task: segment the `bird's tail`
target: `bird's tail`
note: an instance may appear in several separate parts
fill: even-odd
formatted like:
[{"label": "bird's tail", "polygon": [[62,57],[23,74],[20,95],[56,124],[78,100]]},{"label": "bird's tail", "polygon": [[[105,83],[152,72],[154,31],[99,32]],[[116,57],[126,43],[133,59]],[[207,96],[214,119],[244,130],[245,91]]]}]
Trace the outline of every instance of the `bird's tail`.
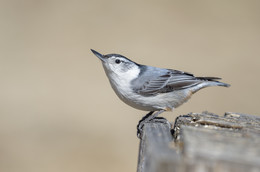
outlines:
[{"label": "bird's tail", "polygon": [[195,78],[202,81],[201,83],[197,85],[192,88],[192,92],[194,93],[200,90],[201,89],[206,87],[217,86],[229,87],[231,85],[229,84],[218,81],[219,80],[222,78],[214,77],[197,77]]},{"label": "bird's tail", "polygon": [[221,78],[215,77],[197,77],[197,79],[205,81],[210,81],[208,83],[210,84],[207,86],[217,86],[230,87],[230,84],[224,83],[217,80],[221,80]]}]

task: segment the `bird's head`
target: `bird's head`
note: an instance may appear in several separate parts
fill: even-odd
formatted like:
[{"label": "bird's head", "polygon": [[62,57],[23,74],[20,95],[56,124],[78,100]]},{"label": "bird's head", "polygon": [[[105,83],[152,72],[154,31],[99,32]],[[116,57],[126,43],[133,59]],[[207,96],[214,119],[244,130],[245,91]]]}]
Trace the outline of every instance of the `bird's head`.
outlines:
[{"label": "bird's head", "polygon": [[140,71],[140,65],[121,55],[117,54],[111,54],[103,55],[94,50],[91,49],[91,50],[101,61],[105,70],[108,73],[112,73],[121,76],[136,78]]}]

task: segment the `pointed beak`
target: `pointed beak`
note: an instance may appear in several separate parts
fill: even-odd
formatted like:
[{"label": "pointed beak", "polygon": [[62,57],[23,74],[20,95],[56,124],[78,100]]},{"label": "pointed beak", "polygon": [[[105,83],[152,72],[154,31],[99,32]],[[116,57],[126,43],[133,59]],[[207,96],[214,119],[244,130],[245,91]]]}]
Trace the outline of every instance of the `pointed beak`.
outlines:
[{"label": "pointed beak", "polygon": [[91,50],[93,53],[94,54],[101,60],[103,61],[101,62],[105,62],[105,57],[103,55],[96,51],[92,49]]}]

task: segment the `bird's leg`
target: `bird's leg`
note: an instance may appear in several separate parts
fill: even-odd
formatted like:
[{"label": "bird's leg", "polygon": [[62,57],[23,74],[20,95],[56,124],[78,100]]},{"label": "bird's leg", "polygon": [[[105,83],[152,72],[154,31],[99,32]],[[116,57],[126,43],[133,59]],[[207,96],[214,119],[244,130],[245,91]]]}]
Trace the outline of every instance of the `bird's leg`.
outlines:
[{"label": "bird's leg", "polygon": [[156,118],[159,114],[163,113],[165,110],[161,110],[159,111],[158,111],[154,114],[150,116],[152,116],[149,121],[151,121]]},{"label": "bird's leg", "polygon": [[154,112],[154,111],[149,112],[149,113],[142,118],[139,122],[137,126],[137,137],[140,138],[142,131],[142,129],[145,123],[153,121],[158,122],[162,122],[162,120],[163,120],[165,124],[165,119],[160,117],[161,118],[157,118],[158,115],[165,111],[166,110],[161,110],[155,113]]},{"label": "bird's leg", "polygon": [[154,112],[155,111],[151,111],[143,117],[139,122],[138,125],[140,125],[140,123],[144,122],[142,121],[146,121],[146,122],[150,120],[151,117]]},{"label": "bird's leg", "polygon": [[165,111],[166,110],[161,110],[152,115],[153,117],[148,121],[146,122],[157,122],[166,124],[171,125],[168,121],[166,121],[168,120],[163,117],[159,117],[157,116]]},{"label": "bird's leg", "polygon": [[140,138],[141,136],[143,126],[145,122],[149,121],[151,117],[154,112],[155,111],[151,111],[143,117],[139,122],[137,126],[137,137]]}]

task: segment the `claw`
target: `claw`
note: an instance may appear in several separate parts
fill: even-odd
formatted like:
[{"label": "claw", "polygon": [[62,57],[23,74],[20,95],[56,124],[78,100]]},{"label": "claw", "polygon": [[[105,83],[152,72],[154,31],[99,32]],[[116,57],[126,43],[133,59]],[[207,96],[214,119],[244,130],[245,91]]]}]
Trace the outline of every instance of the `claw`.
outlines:
[{"label": "claw", "polygon": [[166,110],[161,110],[159,111],[154,114],[153,113],[154,111],[149,112],[149,113],[142,118],[139,122],[137,126],[137,137],[140,138],[141,138],[142,132],[143,129],[142,129],[145,123],[154,122],[160,122],[167,123],[164,121],[167,121],[169,123],[166,119],[161,117],[156,117],[161,113],[165,111]]},{"label": "claw", "polygon": [[141,138],[143,130],[144,122],[144,121],[141,120],[141,122],[140,120],[137,126],[137,136],[140,140]]},{"label": "claw", "polygon": [[150,112],[142,118],[139,122],[137,126],[137,136],[140,140],[141,138],[143,129],[142,129],[144,125],[144,123],[149,121],[150,119],[149,118],[153,113],[153,111]]},{"label": "claw", "polygon": [[145,120],[141,121],[143,120],[139,121],[139,122],[137,126],[137,136],[140,140],[142,138],[143,128],[145,123],[161,123],[169,125],[169,128],[171,128],[171,126],[170,122],[166,119],[162,117],[155,117],[157,118],[153,118],[152,120],[146,121]]}]

